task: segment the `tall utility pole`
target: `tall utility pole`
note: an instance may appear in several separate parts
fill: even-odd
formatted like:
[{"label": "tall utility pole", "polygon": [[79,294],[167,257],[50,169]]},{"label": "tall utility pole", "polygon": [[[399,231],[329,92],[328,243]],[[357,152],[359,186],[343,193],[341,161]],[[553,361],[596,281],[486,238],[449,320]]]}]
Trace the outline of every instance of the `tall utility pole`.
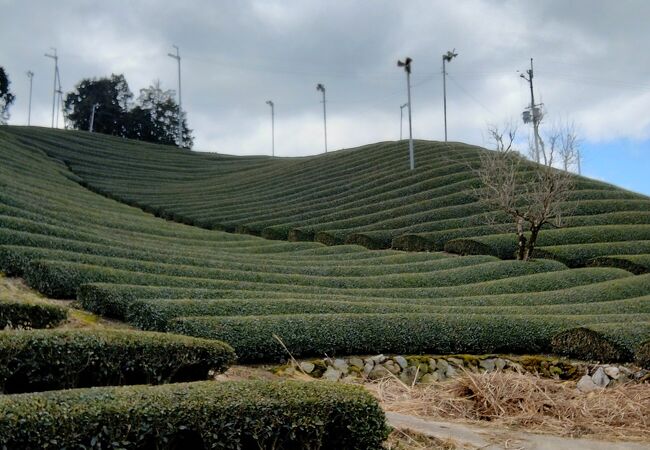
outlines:
[{"label": "tall utility pole", "polygon": [[403,138],[403,131],[402,133],[403,127],[402,125],[403,121],[403,109],[408,106],[408,103],[406,103],[400,106],[400,142]]},{"label": "tall utility pole", "polygon": [[176,54],[168,53],[168,56],[177,60],[178,66],[178,146],[181,147],[183,146],[182,120],[181,93],[181,59],[178,46],[174,45],[173,46],[176,50]]},{"label": "tall utility pole", "polygon": [[530,111],[527,115],[524,111],[523,118],[525,124],[532,121],[534,132],[534,158],[537,163],[540,163],[540,146],[539,125],[542,118],[541,109],[535,103],[533,85],[533,79],[534,75],[533,66],[533,57],[530,60],[530,69],[526,71],[528,76],[522,73],[520,77],[529,82],[531,98]]},{"label": "tall utility pole", "polygon": [[447,112],[446,89],[446,62],[452,62],[450,61],[459,54],[455,53],[455,48],[451,51],[446,52],[448,53],[442,55],[442,60],[443,70],[442,68],[443,76],[443,98],[444,120],[444,124],[445,142],[447,142]]},{"label": "tall utility pole", "polygon": [[94,120],[96,109],[99,105],[98,103],[94,103],[92,107],[91,115],[90,119],[89,132],[93,133],[94,121]]},{"label": "tall utility pole", "polygon": [[327,131],[326,108],[326,91],[325,87],[322,83],[318,83],[316,89],[317,87],[317,91],[321,91],[322,93],[323,100],[322,101],[323,106],[324,128],[324,136],[325,152],[326,154],[328,150],[327,141]]},{"label": "tall utility pole", "polygon": [[30,126],[31,124],[31,110],[32,96],[32,92],[33,78],[34,74],[30,69],[27,73],[29,80],[30,85],[29,90],[29,94],[28,115],[28,124],[26,125]]},{"label": "tall utility pole", "polygon": [[274,156],[274,102],[270,100],[269,100],[265,102],[270,106],[271,110],[271,116],[272,134],[272,156]]},{"label": "tall utility pole", "polygon": [[414,170],[415,166],[414,151],[413,145],[412,128],[412,113],[411,90],[411,85],[410,80],[412,59],[408,56],[403,62],[398,60],[397,65],[399,67],[403,67],[406,73],[407,85],[408,110],[409,128],[409,150],[410,170]]},{"label": "tall utility pole", "polygon": [[58,57],[56,48],[52,48],[53,50],[53,54],[45,54],[45,56],[53,59],[55,64],[54,69],[53,93],[52,110],[52,118],[51,127],[54,128],[55,112],[57,93],[58,68]]}]

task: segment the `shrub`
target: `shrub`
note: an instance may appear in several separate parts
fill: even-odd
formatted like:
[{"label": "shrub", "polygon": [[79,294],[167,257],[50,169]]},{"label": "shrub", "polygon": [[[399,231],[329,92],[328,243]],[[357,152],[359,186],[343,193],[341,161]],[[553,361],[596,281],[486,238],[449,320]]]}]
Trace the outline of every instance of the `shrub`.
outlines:
[{"label": "shrub", "polygon": [[585,327],[578,327],[556,334],[551,341],[551,346],[553,353],[560,355],[583,360],[600,361],[612,362],[631,359],[631,355],[629,351],[621,347],[600,333]]},{"label": "shrub", "polygon": [[189,449],[310,448],[363,450],[378,449],[388,433],[384,414],[373,397],[361,387],[330,383],[316,383],[243,381],[239,382],[203,382],[157,386],[108,387],[5,396],[0,398],[0,410],[4,413],[0,425],[0,442],[10,449],[71,448],[185,448]]},{"label": "shrub", "polygon": [[631,272],[637,275],[641,274],[650,273],[650,254],[646,254],[644,255],[622,255],[604,256],[591,259],[588,263],[589,266],[604,266],[620,268]]},{"label": "shrub", "polygon": [[650,339],[639,346],[636,352],[635,359],[637,364],[646,369],[650,370]]},{"label": "shrub", "polygon": [[641,241],[611,242],[542,247],[536,250],[536,257],[541,258],[551,258],[562,262],[571,267],[581,267],[587,265],[587,263],[597,257],[612,255],[632,255],[644,253],[650,255],[650,240],[645,240]]},{"label": "shrub", "polygon": [[233,346],[241,362],[284,360],[288,355],[281,345],[273,338],[273,334],[279,335],[294,356],[380,353],[476,353],[480,354],[504,352],[521,353],[535,353],[549,351],[552,336],[568,328],[603,321],[627,320],[626,315],[576,316],[518,316],[471,314],[312,314],[300,315],[230,317],[198,317],[178,318],[171,321],[169,327],[172,331],[194,336],[224,340]]},{"label": "shrub", "polygon": [[48,328],[55,327],[67,318],[67,310],[61,307],[44,303],[29,302],[12,300],[0,299],[0,329],[9,328]]},{"label": "shrub", "polygon": [[[638,357],[640,345],[650,337],[650,322],[641,315],[634,315],[627,320],[613,320],[609,323],[592,323],[582,329],[574,331],[569,331],[567,336],[558,336],[562,339],[558,341],[558,350],[570,355],[584,359],[608,361],[630,360],[635,353]],[[650,295],[642,298],[646,301],[650,301]]]},{"label": "shrub", "polygon": [[157,384],[178,381],[206,380],[209,370],[223,371],[235,360],[232,348],[222,342],[156,333],[133,331],[42,330],[24,331],[0,331],[0,392],[13,393],[95,386],[131,384]]}]

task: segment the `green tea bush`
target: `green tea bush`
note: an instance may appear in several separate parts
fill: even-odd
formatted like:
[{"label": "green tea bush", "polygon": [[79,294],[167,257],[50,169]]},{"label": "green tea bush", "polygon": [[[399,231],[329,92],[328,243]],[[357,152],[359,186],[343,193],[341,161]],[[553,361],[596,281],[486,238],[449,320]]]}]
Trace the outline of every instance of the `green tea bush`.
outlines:
[{"label": "green tea bush", "polygon": [[639,346],[636,352],[636,356],[635,360],[637,364],[646,369],[650,370],[650,339]]},{"label": "green tea bush", "polygon": [[583,316],[547,316],[543,317],[472,314],[311,314],[303,315],[221,317],[193,317],[172,319],[168,327],[172,331],[193,336],[224,340],[234,347],[239,359],[246,362],[283,360],[288,357],[286,351],[272,335],[279,336],[293,356],[383,353],[437,353],[441,354],[462,353],[537,353],[549,350],[551,338],[560,331],[586,323],[596,323],[600,321],[621,321],[629,319],[625,315]]},{"label": "green tea bush", "polygon": [[622,255],[650,254],[650,240],[644,240],[642,241],[610,242],[604,243],[582,244],[557,246],[541,247],[536,250],[536,257],[541,258],[551,258],[564,263],[570,267],[581,267],[587,265],[589,261],[601,256]]},{"label": "green tea bush", "polygon": [[107,387],[17,395],[0,396],[0,442],[8,449],[74,448],[185,448],[190,449],[309,448],[367,450],[379,449],[389,433],[383,412],[373,397],[361,387],[330,383],[318,383],[241,381],[237,382],[202,382],[152,386]]},{"label": "green tea bush", "polygon": [[206,379],[210,370],[222,372],[235,360],[232,348],[223,342],[167,334],[132,331],[104,330],[100,331],[78,330],[0,331],[0,391],[4,393],[14,393],[96,386],[132,384],[156,384],[172,382],[202,380]]},{"label": "green tea bush", "polygon": [[17,301],[19,300],[0,299],[0,329],[11,328],[48,328],[55,327],[67,318],[67,309],[58,306],[44,303]]},{"label": "green tea bush", "polygon": [[631,272],[637,275],[641,274],[650,273],[650,254],[644,254],[642,255],[618,255],[597,257],[589,261],[587,265],[592,266],[603,266],[620,268]]},{"label": "green tea bush", "polygon": [[[599,323],[568,330],[553,337],[552,344],[553,351],[559,354],[587,360],[606,361],[630,361],[634,355],[639,355],[639,350],[643,343],[650,335],[650,325],[647,321],[643,321],[632,316],[629,320],[625,321],[612,320],[611,323]],[[650,301],[650,296],[645,296],[644,301]]]}]

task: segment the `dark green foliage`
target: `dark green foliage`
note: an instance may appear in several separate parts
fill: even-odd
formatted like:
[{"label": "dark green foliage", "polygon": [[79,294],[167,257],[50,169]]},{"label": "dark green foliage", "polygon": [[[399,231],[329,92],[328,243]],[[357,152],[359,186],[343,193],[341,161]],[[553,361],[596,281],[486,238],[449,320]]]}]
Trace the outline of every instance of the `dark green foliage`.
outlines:
[{"label": "dark green foliage", "polygon": [[639,346],[636,353],[636,363],[642,367],[646,369],[650,370],[650,339]]},{"label": "dark green foliage", "polygon": [[579,267],[587,265],[589,261],[601,256],[617,255],[623,255],[650,254],[650,240],[645,240],[641,241],[613,242],[605,243],[579,244],[558,246],[540,247],[537,256],[541,258],[551,258],[562,262],[566,264],[570,267]]},{"label": "dark green foliage", "polygon": [[3,415],[0,424],[0,440],[7,448],[31,450],[46,448],[154,448],[199,450],[206,449],[250,449],[254,448],[372,450],[380,448],[389,431],[382,411],[373,397],[360,387],[339,384],[286,382],[280,383],[247,381],[243,382],[205,382],[149,387],[139,386],[83,389],[32,394],[0,396],[0,409]]},{"label": "dark green foliage", "polygon": [[[550,247],[557,248],[563,255],[565,246],[575,246],[579,244],[614,245],[622,244],[626,241],[637,241],[650,240],[650,225],[608,225],[604,226],[596,226],[555,229],[542,231],[537,241],[537,247]],[[512,259],[516,250],[516,236],[512,234],[500,234],[488,236],[449,240],[444,247],[446,251],[462,254],[488,254],[504,259]],[[539,253],[535,252],[533,256],[548,255],[551,251],[546,249]],[[585,266],[576,262],[570,266]]]},{"label": "dark green foliage", "polygon": [[126,137],[128,133],[128,103],[133,95],[124,76],[112,74],[110,78],[84,79],[77,84],[74,91],[67,94],[64,103],[67,118],[75,129],[90,130],[90,121],[93,105],[97,104],[93,125],[94,132]]},{"label": "dark green foliage", "polygon": [[[650,325],[645,318],[636,318],[632,317],[626,321],[613,321],[605,323],[593,323],[586,327],[568,331],[555,337],[553,341],[553,349],[558,353],[583,359],[605,361],[631,360],[633,355],[638,359],[643,359],[642,343],[650,337]],[[646,296],[639,299],[650,303],[650,296]]]},{"label": "dark green foliage", "polygon": [[552,338],[551,344],[553,353],[560,355],[583,360],[594,361],[603,361],[612,362],[624,360],[630,360],[632,356],[629,351],[621,347],[600,333],[585,327],[578,327],[559,333]]},{"label": "dark green foliage", "polygon": [[45,330],[21,331],[0,331],[0,391],[4,393],[14,393],[96,386],[135,384],[156,384],[207,379],[209,370],[223,372],[234,360],[234,353],[228,345],[218,341],[191,338],[166,334],[133,331]]},{"label": "dark green foliage", "polygon": [[642,255],[631,255],[603,256],[594,258],[588,262],[588,266],[602,266],[615,267],[630,271],[635,274],[641,274],[650,273],[650,254],[644,254]]},{"label": "dark green foliage", "polygon": [[[624,316],[548,316],[544,317],[507,315],[421,314],[349,314],[321,315],[306,315],[180,318],[172,320],[169,326],[170,330],[194,336],[225,340],[233,346],[242,362],[280,360],[288,358],[286,351],[273,337],[273,333],[280,337],[293,356],[383,353],[475,353],[479,354],[504,352],[533,353],[549,351],[551,338],[560,331],[578,325],[610,320],[624,320]],[[645,315],[636,315],[646,320]]]},{"label": "dark green foliage", "polygon": [[59,324],[67,318],[67,313],[66,309],[58,306],[42,303],[6,300],[0,299],[0,329],[11,328],[50,328]]},{"label": "dark green foliage", "polygon": [[4,68],[5,67],[0,66],[0,125],[5,124],[9,117],[9,108],[15,99],[15,95],[9,91],[10,82],[9,78]]},{"label": "dark green foliage", "polygon": [[[165,145],[178,145],[178,123],[179,107],[174,97],[176,92],[161,89],[159,82],[157,82],[145,89],[141,89],[136,106],[128,112],[129,126],[128,137],[144,141]],[[183,148],[192,148],[193,138],[187,124],[185,113],[181,111],[182,117]]]},{"label": "dark green foliage", "polygon": [[[77,84],[74,91],[66,95],[65,104],[66,116],[76,130],[89,130],[93,106],[96,105],[93,123],[93,132],[102,133],[166,145],[177,145],[179,108],[175,100],[173,91],[163,91],[158,83],[141,90],[135,108],[130,105],[133,95],[124,76],[112,74],[110,78],[84,79]],[[183,114],[182,126],[184,147],[191,148],[193,139]]]}]

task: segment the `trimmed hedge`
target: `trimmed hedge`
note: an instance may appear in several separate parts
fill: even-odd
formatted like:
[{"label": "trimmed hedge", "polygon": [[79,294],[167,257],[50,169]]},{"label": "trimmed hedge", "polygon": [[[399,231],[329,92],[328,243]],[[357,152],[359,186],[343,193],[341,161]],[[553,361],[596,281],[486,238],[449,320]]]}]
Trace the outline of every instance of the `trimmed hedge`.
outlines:
[{"label": "trimmed hedge", "polygon": [[636,363],[642,367],[646,369],[650,370],[650,339],[640,345],[637,350],[636,355]]},{"label": "trimmed hedge", "polygon": [[[636,225],[604,225],[542,230],[539,234],[536,245],[536,250],[542,247],[552,247],[556,248],[567,245],[586,244],[614,245],[619,244],[624,244],[628,241],[637,241],[650,240],[650,225],[640,224]],[[516,251],[517,239],[515,233],[510,233],[449,240],[444,247],[445,251],[466,255],[471,254],[488,254],[504,259],[512,259]],[[540,257],[540,253],[532,253],[536,257]]]},{"label": "trimmed hedge", "polygon": [[29,302],[13,300],[0,299],[0,329],[11,328],[50,328],[58,325],[67,318],[67,309],[58,306],[44,303]]},{"label": "trimmed hedge", "polygon": [[150,387],[139,386],[81,389],[0,397],[0,441],[8,449],[77,448],[102,448],[231,449],[274,448],[294,449],[305,448],[376,450],[381,447],[389,432],[383,412],[373,397],[361,387],[330,383],[318,383],[241,381],[237,382],[201,382]]},{"label": "trimmed hedge", "polygon": [[[536,353],[550,350],[551,338],[560,331],[577,326],[605,321],[628,321],[627,315],[554,316],[538,317],[534,316],[428,314],[312,314],[302,315],[228,317],[190,317],[173,319],[169,325],[169,330],[183,334],[227,341],[234,347],[240,360],[244,362],[282,360],[287,359],[288,355],[281,345],[273,338],[273,334],[280,336],[293,356],[383,353],[436,353],[440,354],[463,353]],[[635,320],[648,320],[649,315],[635,314]]]},{"label": "trimmed hedge", "polygon": [[107,330],[98,331],[80,330],[0,331],[0,393],[16,393],[82,387],[133,384],[158,384],[171,382],[205,380],[210,369],[221,373],[236,359],[232,348],[223,342],[150,332]]},{"label": "trimmed hedge", "polygon": [[650,254],[650,240],[644,240],[642,241],[634,241],[603,243],[568,245],[561,246],[541,247],[536,250],[536,257],[541,258],[551,258],[564,263],[570,267],[581,267],[587,265],[589,261],[599,256],[620,255]]},{"label": "trimmed hedge", "polygon": [[620,255],[615,255],[598,257],[593,259],[588,262],[588,266],[600,266],[615,267],[627,270],[637,275],[641,274],[650,273],[650,254],[646,254],[642,255],[628,255],[624,256]]},{"label": "trimmed hedge", "polygon": [[603,361],[612,362],[624,360],[629,361],[632,357],[632,353],[628,350],[612,341],[602,334],[589,328],[583,327],[577,327],[557,334],[552,338],[551,343],[553,353],[568,357],[591,361]]},{"label": "trimmed hedge", "polygon": [[[642,343],[647,340],[650,335],[650,322],[633,316],[629,321],[619,322],[591,324],[561,333],[554,337],[552,343],[553,350],[559,354],[587,360],[610,361],[630,361],[635,354],[638,360],[641,351]],[[646,296],[645,300],[650,302],[650,296]]]}]

